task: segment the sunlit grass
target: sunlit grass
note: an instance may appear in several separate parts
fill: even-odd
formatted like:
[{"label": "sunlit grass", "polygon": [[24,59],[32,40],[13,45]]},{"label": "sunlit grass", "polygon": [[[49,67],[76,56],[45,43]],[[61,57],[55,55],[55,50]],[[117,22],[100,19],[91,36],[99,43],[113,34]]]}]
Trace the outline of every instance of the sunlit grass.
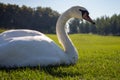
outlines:
[{"label": "sunlit grass", "polygon": [[[44,67],[28,67],[12,69],[6,69],[4,68],[0,69],[0,79],[2,80],[6,79],[7,80],[44,80],[119,80],[120,78],[120,37],[118,36],[103,36],[88,34],[74,34],[69,36],[71,37],[71,38],[78,51],[79,57],[79,58],[78,62],[74,65],[66,66],[65,65],[50,67],[52,66]],[[49,36],[51,38],[59,45],[56,35],[47,34],[47,36]]]},{"label": "sunlit grass", "polygon": [[6,29],[0,29],[0,33],[4,32]]}]

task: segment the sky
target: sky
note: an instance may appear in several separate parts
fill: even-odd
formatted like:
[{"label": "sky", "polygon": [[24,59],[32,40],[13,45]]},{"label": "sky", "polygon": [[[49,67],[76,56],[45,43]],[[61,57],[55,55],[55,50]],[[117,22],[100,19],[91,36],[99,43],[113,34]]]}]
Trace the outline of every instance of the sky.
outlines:
[{"label": "sky", "polygon": [[11,4],[15,4],[20,6],[25,5],[29,7],[35,8],[39,6],[44,7],[49,7],[54,10],[60,13],[62,13],[69,8],[73,6],[82,6],[86,8],[89,12],[91,17],[94,19],[99,18],[97,17],[106,16],[104,15],[108,16],[112,16],[114,14],[120,14],[120,0],[0,0],[0,2],[7,4],[9,3]]}]

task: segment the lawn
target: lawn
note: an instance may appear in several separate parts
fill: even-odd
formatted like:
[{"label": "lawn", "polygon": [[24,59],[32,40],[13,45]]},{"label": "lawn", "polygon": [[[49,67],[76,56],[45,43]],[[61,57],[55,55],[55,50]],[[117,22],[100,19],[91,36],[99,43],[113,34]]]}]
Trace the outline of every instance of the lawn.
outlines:
[{"label": "lawn", "polygon": [[[71,38],[78,51],[79,57],[79,59],[75,65],[65,66],[66,65],[57,66],[51,67],[53,66],[43,67],[39,67],[39,65],[36,67],[29,67],[19,68],[9,69],[1,68],[0,71],[0,80],[120,80],[120,36],[104,36],[88,34],[74,34],[70,35]],[[47,36],[49,36],[51,38],[59,45],[56,35],[47,34]]]}]

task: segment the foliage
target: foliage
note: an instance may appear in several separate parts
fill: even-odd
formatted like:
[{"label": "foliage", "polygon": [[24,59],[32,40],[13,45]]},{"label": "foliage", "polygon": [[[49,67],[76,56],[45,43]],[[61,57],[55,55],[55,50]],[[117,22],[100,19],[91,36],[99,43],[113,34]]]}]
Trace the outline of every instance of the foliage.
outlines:
[{"label": "foliage", "polygon": [[20,7],[17,5],[6,4],[0,3],[0,28],[12,29],[16,28],[14,29],[22,29],[20,28],[25,29],[23,28],[27,29],[31,29],[38,30],[45,33],[55,33],[55,26],[57,19],[59,15],[59,13],[55,11],[54,11],[50,8],[46,7],[48,8],[36,7],[38,8],[33,8],[27,7],[24,5],[21,7]]},{"label": "foliage", "polygon": [[[0,28],[11,29],[32,29],[37,30],[44,33],[55,33],[55,30],[56,22],[60,14],[56,11],[52,10],[52,9],[47,7],[45,8],[39,7],[35,8],[31,8],[24,5],[21,7],[20,7],[17,5],[6,4],[0,3]],[[105,35],[120,35],[120,14],[118,15],[115,14],[111,17],[104,16],[95,20],[96,24],[97,25],[92,25],[87,22],[82,21],[81,24],[79,19],[70,20],[69,25],[70,29],[70,33],[89,33]]]},{"label": "foliage", "polygon": [[118,15],[114,14],[112,17],[108,17],[106,16],[99,18],[98,18],[95,20],[96,24],[97,25],[93,25],[87,22],[81,22],[81,24],[79,19],[75,19],[71,21],[70,21],[69,25],[71,29],[71,33],[90,33],[104,35],[120,35],[120,14]]},{"label": "foliage", "polygon": [[[120,37],[116,36],[102,36],[87,34],[72,34],[70,36],[73,41],[73,42],[77,49],[79,54],[79,58],[78,62],[74,65],[67,66],[65,65],[57,66],[39,67],[26,67],[22,68],[10,69],[1,68],[0,71],[0,79],[3,80],[119,80],[120,78]],[[56,35],[48,35],[50,34],[46,35],[52,38],[52,39],[56,41],[57,45],[58,43],[58,39],[57,41]]]}]

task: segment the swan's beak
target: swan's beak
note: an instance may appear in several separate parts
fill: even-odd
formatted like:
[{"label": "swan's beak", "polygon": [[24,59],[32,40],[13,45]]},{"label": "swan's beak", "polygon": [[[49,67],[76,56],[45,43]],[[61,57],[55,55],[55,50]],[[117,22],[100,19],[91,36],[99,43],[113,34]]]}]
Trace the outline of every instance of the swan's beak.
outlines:
[{"label": "swan's beak", "polygon": [[93,24],[95,24],[95,22],[91,19],[87,13],[86,12],[83,16],[83,20],[84,19],[88,21]]}]

